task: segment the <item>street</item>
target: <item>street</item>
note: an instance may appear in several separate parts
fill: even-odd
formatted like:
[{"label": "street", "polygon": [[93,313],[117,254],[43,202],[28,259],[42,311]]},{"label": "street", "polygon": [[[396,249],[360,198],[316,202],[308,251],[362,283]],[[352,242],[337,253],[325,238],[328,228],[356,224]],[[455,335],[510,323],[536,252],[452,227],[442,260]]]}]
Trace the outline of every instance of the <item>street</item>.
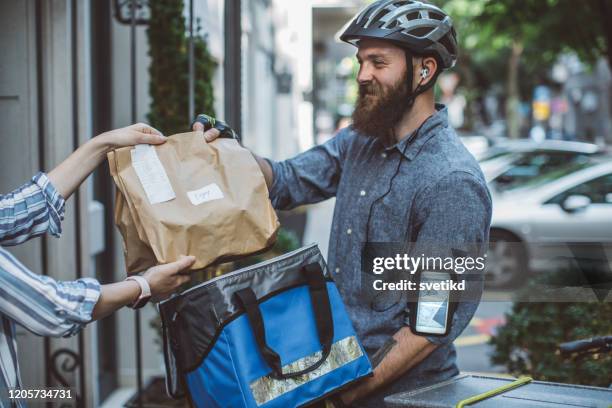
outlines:
[{"label": "street", "polygon": [[495,332],[496,328],[503,324],[504,320],[504,314],[512,309],[512,302],[508,301],[482,301],[475,315],[469,325],[463,333],[455,342],[458,356],[457,361],[459,369],[463,372],[494,373],[505,373],[505,367],[491,365],[490,356],[493,347],[488,344],[490,338]]}]

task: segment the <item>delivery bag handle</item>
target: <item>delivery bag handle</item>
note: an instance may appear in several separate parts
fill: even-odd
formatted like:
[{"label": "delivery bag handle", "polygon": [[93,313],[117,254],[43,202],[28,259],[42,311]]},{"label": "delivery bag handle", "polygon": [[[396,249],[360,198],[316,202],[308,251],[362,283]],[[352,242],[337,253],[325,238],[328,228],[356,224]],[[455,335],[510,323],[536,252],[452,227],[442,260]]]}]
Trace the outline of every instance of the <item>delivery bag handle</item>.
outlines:
[{"label": "delivery bag handle", "polygon": [[276,379],[284,379],[293,378],[315,370],[326,360],[330,353],[334,333],[332,315],[326,282],[321,266],[317,263],[305,265],[301,270],[308,285],[319,339],[322,349],[321,358],[310,366],[300,371],[283,373],[280,356],[266,342],[264,321],[254,291],[249,287],[236,291],[235,295],[245,312],[255,336],[257,344],[263,358],[272,370],[272,377]]}]

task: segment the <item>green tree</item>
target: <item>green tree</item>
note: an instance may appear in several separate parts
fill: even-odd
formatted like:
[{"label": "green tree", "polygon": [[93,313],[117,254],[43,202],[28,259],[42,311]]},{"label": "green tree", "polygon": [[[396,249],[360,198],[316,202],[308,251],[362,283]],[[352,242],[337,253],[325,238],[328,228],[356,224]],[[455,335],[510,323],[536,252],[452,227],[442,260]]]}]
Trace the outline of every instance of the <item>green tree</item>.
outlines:
[{"label": "green tree", "polygon": [[612,18],[612,0],[587,0],[578,2],[571,0],[441,0],[436,3],[444,8],[453,18],[457,27],[462,55],[458,69],[466,80],[466,86],[479,92],[485,91],[493,85],[501,85],[505,88],[507,113],[510,135],[517,137],[517,106],[520,99],[529,99],[534,85],[542,81],[551,66],[561,53],[574,52],[585,62],[591,63],[604,56],[612,67],[612,26],[606,23]]},{"label": "green tree", "polygon": [[[188,118],[188,37],[183,12],[185,3],[181,0],[150,0],[151,19],[147,32],[150,48],[149,53],[151,60],[149,69],[150,77],[149,91],[152,99],[148,119],[151,125],[159,129],[166,134],[171,134],[188,130],[188,125],[193,118]],[[217,64],[208,49],[205,37],[201,33],[199,22],[194,41],[195,101],[195,112],[206,112],[214,116],[213,77]]]}]

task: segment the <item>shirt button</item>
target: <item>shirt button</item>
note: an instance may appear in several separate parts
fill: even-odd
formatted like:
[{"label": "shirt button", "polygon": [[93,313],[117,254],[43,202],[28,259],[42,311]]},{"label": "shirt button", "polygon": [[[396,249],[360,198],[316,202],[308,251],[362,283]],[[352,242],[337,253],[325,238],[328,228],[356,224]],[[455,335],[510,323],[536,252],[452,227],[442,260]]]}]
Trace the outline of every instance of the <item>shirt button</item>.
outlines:
[{"label": "shirt button", "polygon": [[360,193],[361,196],[365,196],[366,195],[366,191],[365,190],[361,190]]},{"label": "shirt button", "polygon": [[352,232],[353,231],[349,228],[350,229],[347,229],[346,233],[350,235]]},{"label": "shirt button", "polygon": [[387,157],[387,153],[386,152],[382,152],[384,153],[381,153],[381,156],[383,159]]}]

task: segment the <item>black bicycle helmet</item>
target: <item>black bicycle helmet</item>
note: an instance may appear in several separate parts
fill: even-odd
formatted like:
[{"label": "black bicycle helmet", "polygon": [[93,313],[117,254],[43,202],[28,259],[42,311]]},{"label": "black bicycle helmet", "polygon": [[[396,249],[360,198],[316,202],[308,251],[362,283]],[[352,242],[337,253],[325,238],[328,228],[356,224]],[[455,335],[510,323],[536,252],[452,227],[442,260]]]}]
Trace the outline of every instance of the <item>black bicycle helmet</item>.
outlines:
[{"label": "black bicycle helmet", "polygon": [[340,37],[341,40],[357,46],[358,40],[366,38],[388,40],[418,55],[433,55],[441,66],[439,71],[453,67],[457,58],[457,44],[456,33],[453,27],[452,19],[441,9],[431,4],[410,0],[379,0],[367,6],[354,18]]}]

